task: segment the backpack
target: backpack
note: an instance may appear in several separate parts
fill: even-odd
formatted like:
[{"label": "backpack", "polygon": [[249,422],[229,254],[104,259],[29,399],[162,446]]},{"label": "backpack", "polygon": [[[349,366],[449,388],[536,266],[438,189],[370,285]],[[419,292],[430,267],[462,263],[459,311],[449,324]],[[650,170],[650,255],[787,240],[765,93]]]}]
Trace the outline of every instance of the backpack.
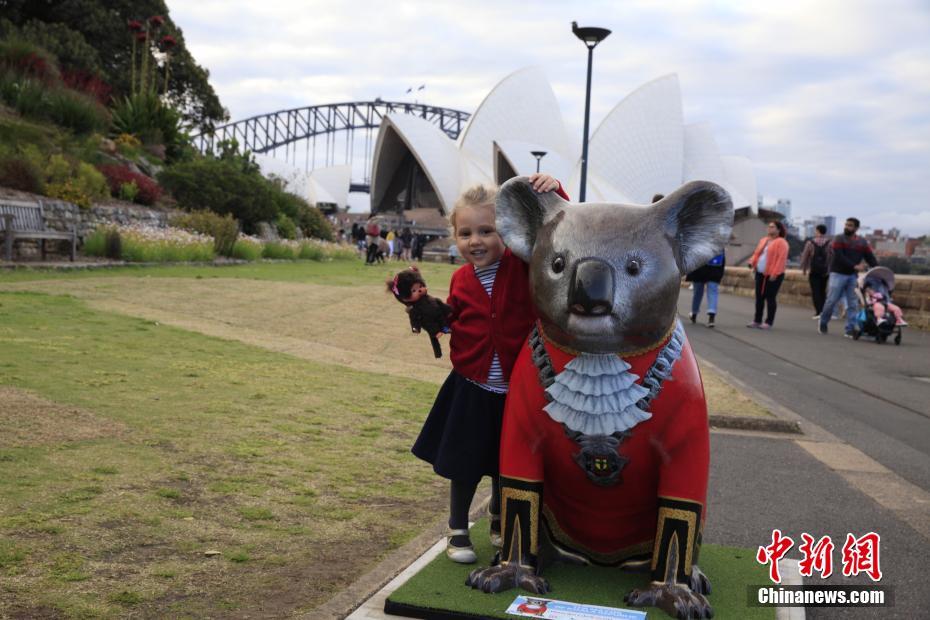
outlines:
[{"label": "backpack", "polygon": [[812,241],[811,242],[814,247],[814,252],[811,260],[810,269],[810,273],[821,275],[828,273],[827,254],[827,243],[818,245],[818,244]]}]

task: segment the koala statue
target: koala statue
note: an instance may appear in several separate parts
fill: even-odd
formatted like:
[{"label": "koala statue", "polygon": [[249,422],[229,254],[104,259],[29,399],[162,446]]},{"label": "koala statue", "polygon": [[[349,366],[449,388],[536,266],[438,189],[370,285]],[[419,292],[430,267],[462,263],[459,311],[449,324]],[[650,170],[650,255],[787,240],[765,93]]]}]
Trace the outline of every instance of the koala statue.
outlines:
[{"label": "koala statue", "polygon": [[502,430],[500,470],[503,544],[493,566],[472,571],[466,584],[490,593],[518,587],[540,595],[551,590],[542,570],[553,560],[612,566],[652,573],[650,587],[625,594],[628,605],[655,606],[678,618],[711,618],[713,611],[704,595],[710,593],[710,583],[697,565],[704,521],[709,463],[709,431],[704,393],[696,361],[676,314],[681,277],[720,253],[729,238],[733,219],[733,203],[724,188],[709,182],[689,182],[660,201],[647,206],[594,203],[568,204],[554,193],[537,194],[524,176],[505,182],[497,200],[497,227],[507,247],[529,264],[530,287],[539,319],[513,370]]}]

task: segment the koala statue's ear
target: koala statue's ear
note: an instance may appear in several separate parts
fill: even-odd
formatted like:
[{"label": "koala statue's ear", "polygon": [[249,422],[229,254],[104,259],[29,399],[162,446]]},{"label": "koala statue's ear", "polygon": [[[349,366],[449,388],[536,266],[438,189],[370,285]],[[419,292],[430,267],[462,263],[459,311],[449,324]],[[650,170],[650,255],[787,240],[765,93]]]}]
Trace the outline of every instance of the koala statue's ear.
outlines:
[{"label": "koala statue's ear", "polygon": [[734,216],[732,200],[727,191],[719,185],[705,181],[691,181],[653,205],[672,245],[680,272],[686,274],[705,264],[712,258],[722,252],[729,240]]},{"label": "koala statue's ear", "polygon": [[537,193],[529,182],[527,177],[521,176],[510,179],[501,186],[496,203],[496,226],[505,244],[517,256],[526,262],[529,262],[538,231],[547,222],[559,212],[567,203],[555,192]]}]

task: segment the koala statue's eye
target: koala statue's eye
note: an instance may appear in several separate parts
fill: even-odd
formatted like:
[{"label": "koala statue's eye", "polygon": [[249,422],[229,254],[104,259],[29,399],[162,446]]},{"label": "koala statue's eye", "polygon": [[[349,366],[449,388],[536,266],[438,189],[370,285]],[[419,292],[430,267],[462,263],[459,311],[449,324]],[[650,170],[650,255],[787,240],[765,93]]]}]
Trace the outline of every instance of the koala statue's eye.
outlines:
[{"label": "koala statue's eye", "polygon": [[560,255],[553,259],[551,267],[554,273],[560,273],[564,271],[565,265],[565,259]]},{"label": "koala statue's eye", "polygon": [[626,270],[629,275],[634,276],[638,275],[641,270],[641,262],[637,259],[629,259],[626,265]]}]

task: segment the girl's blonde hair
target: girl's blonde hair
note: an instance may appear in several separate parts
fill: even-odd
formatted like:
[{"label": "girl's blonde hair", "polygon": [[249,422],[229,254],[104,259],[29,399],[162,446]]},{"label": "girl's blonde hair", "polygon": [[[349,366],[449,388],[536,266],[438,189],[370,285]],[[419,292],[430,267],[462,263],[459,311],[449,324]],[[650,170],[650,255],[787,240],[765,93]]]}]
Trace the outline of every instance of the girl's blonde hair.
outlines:
[{"label": "girl's blonde hair", "polygon": [[449,221],[454,235],[456,228],[456,214],[459,209],[465,207],[487,208],[494,209],[498,192],[498,188],[494,186],[479,184],[465,190],[455,202],[453,209],[449,216]]}]

